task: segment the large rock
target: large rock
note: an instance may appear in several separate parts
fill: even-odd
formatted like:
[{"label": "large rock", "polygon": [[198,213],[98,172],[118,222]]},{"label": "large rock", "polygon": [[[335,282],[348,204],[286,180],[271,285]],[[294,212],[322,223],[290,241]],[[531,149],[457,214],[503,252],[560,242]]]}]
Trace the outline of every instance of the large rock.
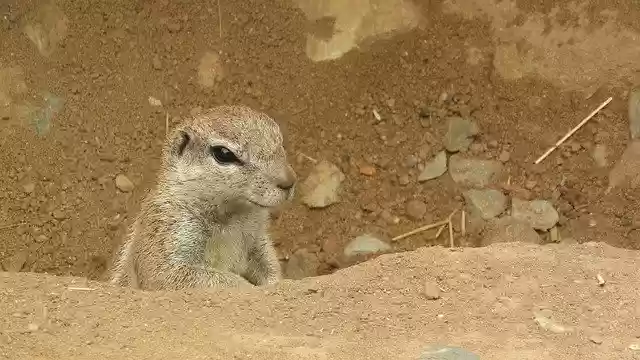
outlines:
[{"label": "large rock", "polygon": [[635,140],[629,144],[618,161],[616,163],[611,170],[609,174],[609,180],[608,191],[616,187],[622,187],[637,188],[640,184],[640,140]]},{"label": "large rock", "polygon": [[473,141],[473,137],[478,134],[479,130],[476,124],[472,121],[468,119],[459,117],[450,117],[447,124],[448,128],[444,141],[445,148],[451,152],[466,151]]},{"label": "large rock", "polygon": [[445,151],[440,151],[433,159],[426,163],[424,168],[418,177],[418,181],[422,182],[437,178],[441,176],[446,172],[447,168],[447,157]]},{"label": "large rock", "polygon": [[550,202],[545,200],[538,200],[526,201],[514,198],[512,200],[512,217],[517,220],[523,221],[528,223],[535,229],[545,231],[549,230],[556,225],[559,219],[559,214]]},{"label": "large rock", "polygon": [[529,223],[525,221],[519,220],[511,216],[504,216],[504,217],[492,220],[487,223],[482,241],[482,245],[485,246],[495,243],[518,242],[540,244],[542,239]]},{"label": "large rock", "polygon": [[478,215],[485,220],[491,219],[503,213],[507,208],[507,198],[501,191],[490,189],[482,190],[472,189],[464,192],[463,195],[469,212]]},{"label": "large rock", "polygon": [[369,234],[365,234],[357,237],[353,240],[345,247],[344,251],[344,255],[348,257],[359,255],[367,255],[381,252],[385,252],[391,250],[391,246],[387,243]]},{"label": "large rock", "polygon": [[503,171],[503,165],[499,161],[468,158],[458,154],[457,154],[450,157],[449,166],[449,172],[453,180],[460,185],[475,188],[483,188],[495,182]]},{"label": "large rock", "polygon": [[327,161],[323,160],[317,164],[306,179],[301,183],[300,188],[302,195],[302,202],[310,208],[323,208],[340,201],[339,197],[340,187],[345,178],[344,174],[340,170],[337,166]]}]

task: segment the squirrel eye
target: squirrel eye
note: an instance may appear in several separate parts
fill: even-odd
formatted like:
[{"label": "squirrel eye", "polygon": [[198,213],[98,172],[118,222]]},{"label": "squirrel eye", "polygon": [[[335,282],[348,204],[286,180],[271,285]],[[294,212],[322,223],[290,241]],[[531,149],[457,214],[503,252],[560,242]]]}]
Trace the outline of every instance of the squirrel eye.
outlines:
[{"label": "squirrel eye", "polygon": [[223,164],[233,164],[231,163],[241,164],[241,162],[233,152],[227,148],[223,146],[209,146],[209,152],[215,159],[218,163]]}]

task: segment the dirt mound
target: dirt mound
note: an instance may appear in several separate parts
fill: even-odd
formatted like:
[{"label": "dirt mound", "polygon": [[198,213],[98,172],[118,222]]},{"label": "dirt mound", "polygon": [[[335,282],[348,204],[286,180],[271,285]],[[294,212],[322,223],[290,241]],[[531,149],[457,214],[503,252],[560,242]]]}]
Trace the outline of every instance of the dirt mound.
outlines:
[{"label": "dirt mound", "polygon": [[325,276],[295,281],[288,280],[276,286],[238,291],[162,293],[147,293],[111,287],[81,279],[29,274],[0,274],[0,317],[5,320],[0,337],[0,355],[8,359],[151,359],[405,359],[416,359],[428,345],[437,344],[461,346],[485,359],[541,360],[550,359],[637,359],[640,342],[640,314],[637,300],[640,296],[640,262],[636,252],[613,248],[607,245],[591,243],[571,246],[557,245],[544,247],[520,244],[503,244],[482,248],[453,251],[439,247],[381,256],[374,260]]}]

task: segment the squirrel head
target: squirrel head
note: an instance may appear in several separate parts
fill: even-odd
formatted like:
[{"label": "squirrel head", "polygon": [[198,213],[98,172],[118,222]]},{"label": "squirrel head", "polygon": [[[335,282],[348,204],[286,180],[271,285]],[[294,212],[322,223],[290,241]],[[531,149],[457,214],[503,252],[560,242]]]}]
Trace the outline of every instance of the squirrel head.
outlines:
[{"label": "squirrel head", "polygon": [[169,135],[163,152],[164,176],[173,191],[172,196],[189,196],[208,203],[255,208],[270,208],[275,207],[292,198],[297,180],[296,174],[288,162],[283,145],[283,136],[277,123],[269,116],[245,106],[220,106],[205,111],[184,121]]}]

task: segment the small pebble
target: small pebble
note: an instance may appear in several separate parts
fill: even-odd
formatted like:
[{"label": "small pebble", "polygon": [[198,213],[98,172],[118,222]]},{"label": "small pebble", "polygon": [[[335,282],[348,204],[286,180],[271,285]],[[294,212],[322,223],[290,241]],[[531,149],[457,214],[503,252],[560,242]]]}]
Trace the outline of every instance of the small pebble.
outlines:
[{"label": "small pebble", "polygon": [[525,188],[529,190],[533,190],[536,187],[537,183],[535,180],[527,180],[525,183]]},{"label": "small pebble", "polygon": [[408,175],[407,174],[403,174],[398,176],[398,184],[402,186],[405,186],[409,184],[410,183],[410,179]]},{"label": "small pebble", "polygon": [[503,150],[499,156],[499,161],[502,161],[500,162],[505,163],[509,161],[510,159],[510,152]]},{"label": "small pebble", "polygon": [[566,333],[570,333],[574,331],[572,327],[561,324],[552,320],[541,312],[535,312],[535,321],[542,329],[558,334]]},{"label": "small pebble", "polygon": [[404,166],[410,168],[411,168],[415,167],[418,163],[419,159],[414,155],[410,155],[405,159],[404,164]]},{"label": "small pebble", "polygon": [[[421,354],[418,359],[421,360],[480,360],[480,357],[474,353],[463,348],[450,346],[432,345],[425,349]],[[440,318],[440,314],[438,317]]]},{"label": "small pebble", "polygon": [[366,176],[371,176],[375,175],[376,171],[375,167],[374,167],[370,165],[362,165],[359,170],[361,174],[365,175]]},{"label": "small pebble", "polygon": [[417,200],[410,200],[406,205],[406,209],[405,209],[407,216],[414,220],[419,220],[423,218],[426,213],[427,209],[426,205],[423,201]]},{"label": "small pebble", "polygon": [[29,183],[23,186],[23,188],[25,193],[30,194],[34,192],[35,188],[35,184],[33,183]]},{"label": "small pebble", "polygon": [[152,62],[153,68],[156,70],[161,70],[162,68],[162,64],[160,59],[157,55],[153,58]]},{"label": "small pebble", "polygon": [[122,174],[120,174],[116,176],[115,180],[115,184],[118,189],[123,192],[131,192],[134,188],[135,187],[132,181],[126,176]]},{"label": "small pebble", "polygon": [[603,339],[600,336],[596,335],[592,335],[589,339],[592,343],[597,344],[601,344],[603,343]]},{"label": "small pebble", "polygon": [[440,290],[437,284],[434,282],[430,280],[426,280],[425,283],[423,292],[426,299],[431,300],[436,300],[440,298]]},{"label": "small pebble", "polygon": [[34,323],[30,323],[27,328],[29,332],[35,332],[39,330],[39,326],[38,325]]}]

